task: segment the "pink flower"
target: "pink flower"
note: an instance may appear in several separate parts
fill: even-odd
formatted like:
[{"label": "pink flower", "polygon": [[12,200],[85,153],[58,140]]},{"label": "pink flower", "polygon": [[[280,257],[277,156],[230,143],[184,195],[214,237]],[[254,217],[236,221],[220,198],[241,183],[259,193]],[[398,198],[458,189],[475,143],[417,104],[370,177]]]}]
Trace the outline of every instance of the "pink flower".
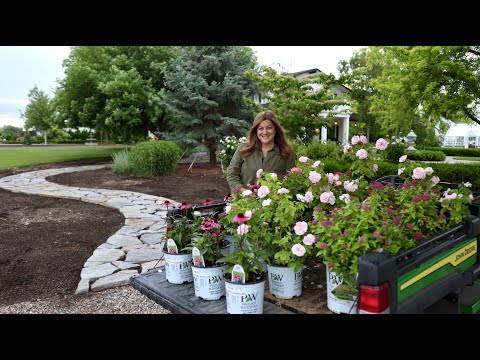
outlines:
[{"label": "pink flower", "polygon": [[259,178],[261,177],[263,173],[263,169],[258,169],[256,173],[256,177]]},{"label": "pink flower", "polygon": [[303,222],[297,222],[294,227],[294,232],[295,230],[296,235],[302,235],[306,233],[308,229],[308,225],[306,222],[302,221]]},{"label": "pink flower", "polygon": [[379,138],[376,142],[375,147],[379,150],[385,150],[388,146],[389,143],[384,139],[383,138]]},{"label": "pink flower", "polygon": [[313,183],[318,183],[321,179],[321,175],[315,171],[310,171],[309,176],[310,181]]},{"label": "pink flower", "polygon": [[365,135],[361,135],[359,138],[359,142],[365,144],[369,143],[368,142],[368,140],[366,136]]},{"label": "pink flower", "polygon": [[249,230],[249,226],[245,224],[240,224],[242,225],[238,226],[237,230],[237,234],[242,236],[243,235],[247,234]]},{"label": "pink flower", "polygon": [[291,250],[293,254],[300,257],[301,256],[305,255],[306,251],[305,247],[303,245],[299,244],[296,244],[292,246]]},{"label": "pink flower", "polygon": [[356,152],[356,156],[361,160],[366,159],[368,156],[368,154],[366,150],[365,149],[361,149]]},{"label": "pink flower", "polygon": [[358,135],[354,135],[351,139],[352,146],[353,145],[359,144],[358,143],[360,139]]},{"label": "pink flower", "polygon": [[241,224],[249,220],[248,216],[247,218],[244,213],[238,213],[233,219],[232,221],[236,223]]},{"label": "pink flower", "polygon": [[399,163],[402,163],[406,161],[407,157],[407,155],[404,155],[399,158]]},{"label": "pink flower", "polygon": [[303,163],[307,163],[309,159],[309,158],[305,156],[301,156],[299,159],[300,162]]},{"label": "pink flower", "polygon": [[426,174],[425,170],[421,167],[416,167],[413,171],[412,179],[424,179],[426,175]]},{"label": "pink flower", "polygon": [[306,245],[313,245],[311,244],[315,243],[315,236],[311,234],[306,235],[303,239],[303,243]]},{"label": "pink flower", "polygon": [[267,186],[263,185],[258,190],[257,194],[259,198],[263,198],[267,196],[270,192],[269,188]]}]

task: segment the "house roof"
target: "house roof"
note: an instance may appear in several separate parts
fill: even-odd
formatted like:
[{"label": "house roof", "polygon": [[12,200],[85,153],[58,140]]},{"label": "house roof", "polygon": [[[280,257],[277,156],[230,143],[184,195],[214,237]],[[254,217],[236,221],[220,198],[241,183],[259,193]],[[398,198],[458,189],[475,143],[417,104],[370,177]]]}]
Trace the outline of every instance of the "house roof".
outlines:
[{"label": "house roof", "polygon": [[445,135],[445,137],[454,136],[466,136],[473,137],[480,136],[480,125],[474,124],[452,124],[449,129]]},{"label": "house roof", "polygon": [[[291,73],[290,75],[293,75],[294,77],[298,77],[305,74],[310,74],[323,73],[325,73],[317,68],[311,68],[313,69],[304,70],[296,72]],[[339,85],[343,87],[348,91],[350,92],[353,91],[344,85]]]}]

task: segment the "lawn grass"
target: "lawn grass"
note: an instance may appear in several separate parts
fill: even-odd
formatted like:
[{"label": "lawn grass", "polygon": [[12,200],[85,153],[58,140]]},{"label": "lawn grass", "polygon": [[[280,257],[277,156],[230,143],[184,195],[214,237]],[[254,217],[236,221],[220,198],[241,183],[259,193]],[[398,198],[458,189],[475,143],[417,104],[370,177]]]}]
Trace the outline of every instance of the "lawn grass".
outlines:
[{"label": "lawn grass", "polygon": [[480,157],[453,157],[454,160],[461,160],[476,161],[480,161]]},{"label": "lawn grass", "polygon": [[0,170],[39,164],[95,158],[111,158],[113,153],[122,150],[125,146],[112,145],[106,146],[90,146],[81,145],[77,146],[50,146],[46,147],[36,146],[14,147],[0,147]]}]

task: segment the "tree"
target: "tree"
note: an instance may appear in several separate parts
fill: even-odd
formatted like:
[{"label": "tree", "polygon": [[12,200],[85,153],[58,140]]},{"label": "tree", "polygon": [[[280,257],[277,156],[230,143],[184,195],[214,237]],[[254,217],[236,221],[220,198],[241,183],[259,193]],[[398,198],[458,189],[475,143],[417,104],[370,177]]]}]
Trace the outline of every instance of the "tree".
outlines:
[{"label": "tree", "polygon": [[244,98],[252,95],[253,87],[253,82],[244,76],[245,71],[255,66],[255,57],[251,49],[246,47],[226,46],[203,46],[185,50],[171,63],[172,67],[165,75],[166,84],[169,91],[164,94],[163,102],[172,118],[172,123],[167,136],[182,146],[192,148],[203,143],[209,150],[210,164],[216,164],[216,150],[219,140],[228,135],[244,136],[253,119],[251,110],[247,105]]},{"label": "tree", "polygon": [[[322,73],[315,74],[301,79],[297,79],[291,74],[279,74],[273,68],[263,66],[256,70],[251,70],[247,72],[247,76],[255,81],[256,84],[262,93],[262,97],[269,100],[269,108],[278,115],[281,120],[282,125],[290,138],[294,138],[298,135],[305,139],[308,143],[316,134],[317,129],[324,126],[330,127],[335,111],[335,106],[347,104],[342,97],[337,97],[335,93],[334,86],[340,84],[333,75],[329,75]],[[322,111],[328,111],[330,116],[324,117],[319,116]]]},{"label": "tree", "polygon": [[138,136],[146,136],[148,131],[154,132],[166,130],[167,123],[164,108],[160,101],[164,86],[164,72],[168,67],[169,60],[174,57],[179,50],[175,47],[147,46],[93,46],[89,47],[73,47],[69,57],[64,62],[66,76],[60,83],[56,93],[55,104],[58,111],[58,119],[64,122],[63,127],[67,126],[72,128],[87,127],[101,131],[112,132],[114,136],[121,136],[125,139],[130,138],[131,134]]},{"label": "tree", "polygon": [[51,128],[52,124],[54,110],[52,109],[50,98],[46,94],[35,85],[29,92],[28,95],[30,102],[27,104],[25,112],[22,116],[25,122],[24,126],[27,130],[31,128],[44,132],[44,143],[47,144],[47,130]]},{"label": "tree", "polygon": [[0,128],[0,141],[4,139],[8,141],[15,141],[17,137],[21,135],[22,131],[22,128],[17,127],[9,125],[6,125]]}]

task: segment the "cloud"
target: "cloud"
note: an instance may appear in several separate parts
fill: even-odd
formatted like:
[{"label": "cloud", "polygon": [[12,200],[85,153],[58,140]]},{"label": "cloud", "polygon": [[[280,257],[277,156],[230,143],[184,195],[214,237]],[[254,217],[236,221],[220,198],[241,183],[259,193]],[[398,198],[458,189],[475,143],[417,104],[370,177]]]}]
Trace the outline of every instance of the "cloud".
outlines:
[{"label": "cloud", "polygon": [[22,119],[17,115],[13,113],[1,113],[0,116],[0,128],[5,127],[3,126],[9,125],[21,128],[23,129],[24,123],[23,119]]}]

